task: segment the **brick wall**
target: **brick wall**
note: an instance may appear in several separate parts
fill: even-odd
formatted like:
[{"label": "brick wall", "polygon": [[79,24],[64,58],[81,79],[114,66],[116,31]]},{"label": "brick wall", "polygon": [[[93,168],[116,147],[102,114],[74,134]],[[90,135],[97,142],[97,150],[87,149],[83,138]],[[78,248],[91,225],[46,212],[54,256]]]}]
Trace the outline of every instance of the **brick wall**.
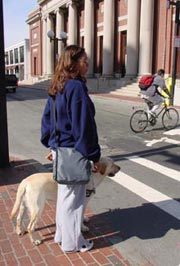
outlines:
[{"label": "brick wall", "polygon": [[29,23],[30,41],[30,53],[31,71],[31,75],[32,77],[37,76],[41,76],[42,74],[42,24],[40,16],[38,15],[39,9],[37,9],[35,10],[29,14],[29,19],[31,19]]}]

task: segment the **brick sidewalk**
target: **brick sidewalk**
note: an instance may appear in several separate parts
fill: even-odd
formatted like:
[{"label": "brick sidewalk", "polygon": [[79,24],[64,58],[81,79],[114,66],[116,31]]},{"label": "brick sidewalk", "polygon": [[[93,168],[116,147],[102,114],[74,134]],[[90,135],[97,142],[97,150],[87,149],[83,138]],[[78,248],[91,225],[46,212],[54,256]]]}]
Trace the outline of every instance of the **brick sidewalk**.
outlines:
[{"label": "brick sidewalk", "polygon": [[48,202],[45,207],[37,228],[36,234],[40,235],[45,240],[42,244],[36,247],[32,245],[27,234],[20,236],[16,234],[13,222],[9,219],[9,215],[12,209],[13,204],[15,200],[16,193],[19,182],[27,176],[38,171],[38,162],[31,160],[28,161],[11,158],[10,166],[5,169],[0,169],[0,213],[1,211],[0,220],[0,266],[14,266],[18,265],[27,266],[33,265],[44,266],[48,265],[59,266],[81,266],[85,265],[94,266],[111,266],[115,265],[118,266],[129,266],[130,264],[127,259],[122,256],[114,247],[110,241],[110,239],[116,238],[118,233],[108,226],[108,223],[94,215],[89,209],[88,214],[90,218],[90,233],[87,234],[86,238],[94,240],[94,249],[85,253],[78,253],[64,254],[59,247],[53,240],[55,229],[55,202]]}]

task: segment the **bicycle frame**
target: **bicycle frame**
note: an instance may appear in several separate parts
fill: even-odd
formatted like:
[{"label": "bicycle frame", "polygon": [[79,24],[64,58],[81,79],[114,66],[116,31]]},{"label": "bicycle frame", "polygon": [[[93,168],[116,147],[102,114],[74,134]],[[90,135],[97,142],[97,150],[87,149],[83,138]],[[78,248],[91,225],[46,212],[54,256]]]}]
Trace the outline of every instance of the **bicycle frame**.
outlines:
[{"label": "bicycle frame", "polygon": [[[167,110],[167,105],[165,101],[166,100],[163,101],[164,105],[158,113],[156,113],[156,117],[157,119],[162,112]],[[148,102],[150,101],[147,100],[145,101],[148,106]]]},{"label": "bicycle frame", "polygon": [[156,118],[158,118],[161,113],[165,110],[167,110],[167,105],[165,103],[163,107],[156,115]]}]

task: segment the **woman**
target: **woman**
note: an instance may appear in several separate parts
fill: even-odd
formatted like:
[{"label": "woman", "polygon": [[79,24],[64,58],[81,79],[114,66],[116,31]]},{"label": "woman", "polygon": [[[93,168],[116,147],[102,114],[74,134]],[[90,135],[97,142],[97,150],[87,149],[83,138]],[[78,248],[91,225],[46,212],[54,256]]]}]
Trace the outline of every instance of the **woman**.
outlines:
[{"label": "woman", "polygon": [[[87,158],[94,162],[95,169],[99,169],[100,147],[98,143],[98,138],[96,124],[94,119],[95,113],[95,108],[88,94],[85,75],[86,75],[88,67],[87,56],[84,49],[75,45],[71,45],[66,47],[56,67],[54,76],[52,80],[52,84],[48,92],[49,96],[45,108],[42,118],[41,129],[41,141],[46,147],[50,147],[52,151],[58,146],[65,147],[73,147]],[[93,242],[85,240],[81,232],[81,223],[83,216],[83,211],[85,199],[85,185],[62,185],[58,184],[58,191],[56,213],[56,224],[55,243],[61,243],[61,247],[64,252],[70,252],[77,251],[84,252],[90,250],[93,246]],[[53,107],[54,101],[56,106],[56,119],[57,117],[56,128],[57,136],[55,142],[54,130]],[[51,153],[48,156],[49,159],[52,155]]]}]

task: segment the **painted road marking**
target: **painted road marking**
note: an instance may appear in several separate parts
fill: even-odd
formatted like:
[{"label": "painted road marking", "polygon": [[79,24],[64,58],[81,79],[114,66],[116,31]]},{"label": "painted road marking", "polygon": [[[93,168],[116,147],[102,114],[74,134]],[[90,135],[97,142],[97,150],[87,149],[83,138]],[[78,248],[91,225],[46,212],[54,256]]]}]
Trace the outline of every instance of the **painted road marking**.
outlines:
[{"label": "painted road marking", "polygon": [[155,139],[148,141],[149,140],[143,141],[147,144],[145,145],[150,147],[157,143],[165,142],[168,143],[178,145],[180,144],[180,141],[176,140],[166,137],[163,137],[159,139]]},{"label": "painted road marking", "polygon": [[[165,142],[167,143],[179,145],[180,143],[180,141],[179,140],[175,140],[167,137],[163,137],[159,139],[155,139],[148,141],[150,140],[143,141],[147,144],[145,145],[150,147],[157,143]],[[173,136],[177,135],[180,135],[180,128],[175,128],[177,129],[168,130],[170,131],[166,131],[162,134],[167,135]]]},{"label": "painted road marking", "polygon": [[180,135],[180,128],[175,128],[177,129],[170,130],[163,133],[163,134],[168,135]]},{"label": "painted road marking", "polygon": [[116,182],[127,189],[131,191],[140,197],[153,204],[167,213],[180,220],[180,203],[164,194],[148,186],[128,175],[122,172],[118,172],[115,176],[115,177],[110,178],[111,180]]},{"label": "painted road marking", "polygon": [[127,157],[125,158],[131,161],[146,167],[152,170],[160,173],[171,178],[172,179],[177,180],[175,181],[180,181],[180,172],[176,170],[168,168],[157,163],[143,158],[142,157],[134,156],[130,156],[132,157]]}]

